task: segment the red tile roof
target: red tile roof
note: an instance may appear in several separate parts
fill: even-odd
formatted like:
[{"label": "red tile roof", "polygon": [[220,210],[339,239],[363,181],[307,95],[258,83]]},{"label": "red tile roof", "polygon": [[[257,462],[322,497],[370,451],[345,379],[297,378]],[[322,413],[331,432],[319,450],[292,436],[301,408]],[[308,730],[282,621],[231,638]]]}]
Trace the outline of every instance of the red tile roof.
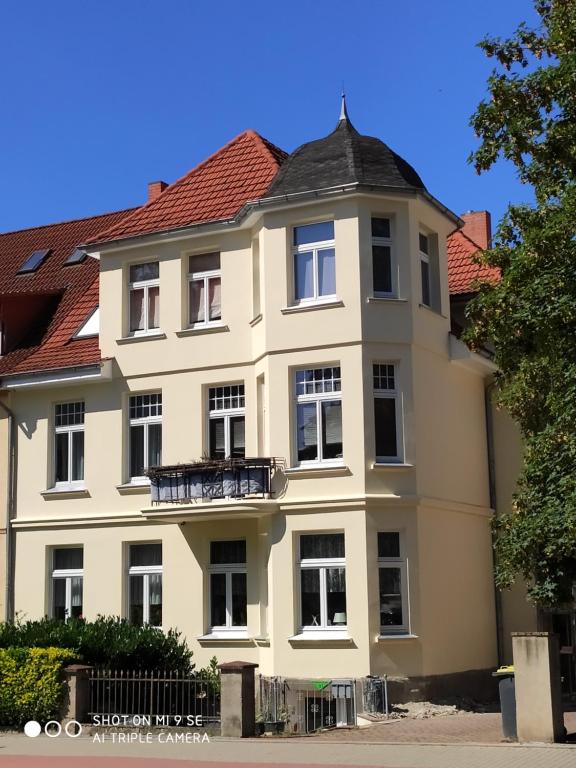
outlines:
[{"label": "red tile roof", "polygon": [[461,231],[457,231],[448,236],[447,245],[449,289],[450,295],[459,295],[475,292],[478,281],[497,281],[500,276],[500,270],[475,263],[473,256],[482,248]]},{"label": "red tile roof", "polygon": [[[73,340],[72,337],[98,304],[98,285],[99,263],[89,256],[79,264],[65,266],[66,260],[77,246],[100,231],[116,224],[132,213],[134,208],[102,215],[0,234],[0,314],[7,297],[24,302],[38,296],[54,295],[56,305],[55,310],[44,315],[45,326],[30,345],[23,343],[0,358],[0,375],[19,373],[94,363],[100,360],[97,338]],[[47,247],[52,251],[36,272],[19,275],[18,270],[33,251]]]},{"label": "red tile roof", "polygon": [[265,193],[287,154],[252,130],[247,130],[239,135],[180,179],[168,187],[157,197],[119,223],[93,238],[88,238],[87,242],[104,242],[143,234],[170,230],[189,225],[229,219],[235,216],[248,201],[261,197]]}]

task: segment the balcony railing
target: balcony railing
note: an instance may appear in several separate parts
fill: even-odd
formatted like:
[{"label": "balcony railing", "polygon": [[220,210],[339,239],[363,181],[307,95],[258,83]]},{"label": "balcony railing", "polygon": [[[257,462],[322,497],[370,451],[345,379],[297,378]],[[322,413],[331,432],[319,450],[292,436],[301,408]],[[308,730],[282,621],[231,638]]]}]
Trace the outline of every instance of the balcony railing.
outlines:
[{"label": "balcony railing", "polygon": [[230,498],[241,499],[247,497],[269,498],[273,495],[272,486],[272,479],[278,465],[277,458],[249,458],[209,459],[186,464],[150,468],[147,472],[151,485],[151,500],[153,504],[168,503],[188,503],[195,500]]}]

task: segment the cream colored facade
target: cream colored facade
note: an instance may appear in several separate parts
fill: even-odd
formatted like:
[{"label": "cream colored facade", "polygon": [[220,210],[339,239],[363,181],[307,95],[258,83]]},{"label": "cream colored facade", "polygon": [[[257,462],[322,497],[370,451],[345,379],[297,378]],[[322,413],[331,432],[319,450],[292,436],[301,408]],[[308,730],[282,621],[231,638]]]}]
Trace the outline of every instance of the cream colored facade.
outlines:
[{"label": "cream colored facade", "polygon": [[[320,201],[255,209],[235,228],[214,226],[106,245],[100,252],[100,343],[104,374],[90,381],[70,375],[66,381],[11,382],[10,402],[18,422],[15,607],[21,616],[34,619],[50,612],[52,547],[83,546],[83,616],[127,615],[127,546],[142,542],[162,542],[163,626],[182,629],[201,667],[215,654],[221,662],[238,659],[257,662],[262,673],[298,677],[343,677],[385,673],[399,677],[430,677],[490,669],[496,667],[496,629],[484,392],[491,366],[451,338],[445,241],[455,221],[423,196],[348,193]],[[207,389],[210,385],[244,382],[246,395],[246,455],[282,458],[284,468],[275,475],[273,498],[151,505],[149,487],[128,482],[128,397],[135,393],[162,392],[162,465],[190,462],[207,451]],[[343,459],[342,464],[299,468],[295,446],[294,370],[327,366],[341,368]],[[303,632],[300,626],[298,536],[307,532],[344,532],[347,624],[338,632]],[[245,538],[247,545],[247,632],[245,638],[210,638],[208,567],[211,540]],[[292,227],[327,220],[334,220],[337,300],[308,306],[293,306]],[[85,401],[85,490],[53,492],[54,405],[59,402]],[[390,634],[380,627],[377,534],[383,531],[400,532],[406,558],[406,632]],[[187,256],[220,251],[222,282],[222,327],[203,331],[187,328]],[[375,464],[372,363],[395,363],[400,404],[401,461]],[[133,338],[128,335],[128,266],[148,261],[159,261],[160,334]],[[371,217],[390,218],[397,297],[385,299],[372,296]],[[421,305],[419,232],[437,235],[439,311]]]}]

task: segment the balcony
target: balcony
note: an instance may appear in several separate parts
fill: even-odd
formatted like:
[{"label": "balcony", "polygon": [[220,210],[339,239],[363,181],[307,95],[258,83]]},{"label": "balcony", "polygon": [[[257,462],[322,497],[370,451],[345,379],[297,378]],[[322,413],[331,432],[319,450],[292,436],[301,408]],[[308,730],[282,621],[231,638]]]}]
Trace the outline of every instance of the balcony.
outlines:
[{"label": "balcony", "polygon": [[216,499],[272,498],[274,494],[272,487],[272,480],[281,462],[274,458],[246,458],[208,459],[186,464],[150,468],[146,473],[150,479],[152,504],[189,504],[196,501],[210,501]]}]

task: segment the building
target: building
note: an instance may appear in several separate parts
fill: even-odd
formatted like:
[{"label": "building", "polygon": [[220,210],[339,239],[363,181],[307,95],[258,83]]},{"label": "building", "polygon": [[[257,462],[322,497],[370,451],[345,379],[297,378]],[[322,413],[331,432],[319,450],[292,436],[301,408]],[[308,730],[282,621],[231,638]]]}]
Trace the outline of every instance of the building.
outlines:
[{"label": "building", "polygon": [[[491,277],[471,259],[490,229],[486,214],[473,214],[464,222],[431,195],[414,169],[379,140],[359,134],[343,106],[336,129],[325,138],[304,144],[289,156],[251,130],[241,134],[173,185],[154,183],[147,204],[85,231],[77,221],[72,246],[87,257],[70,266],[38,229],[11,263],[8,308],[13,295],[51,294],[44,276],[84,275],[56,289],[61,298],[40,341],[22,356],[9,336],[24,324],[22,307],[3,316],[7,350],[0,367],[2,401],[14,416],[17,458],[12,521],[15,609],[25,617],[112,614],[184,631],[200,666],[213,656],[257,662],[262,673],[294,677],[353,677],[386,673],[427,690],[478,691],[497,662],[498,626],[493,580],[490,523],[497,492],[505,503],[514,481],[506,454],[502,457],[503,479],[496,482],[490,469],[485,391],[495,368],[487,356],[472,353],[458,338],[464,304],[476,277]],[[512,427],[502,424],[505,441]]]}]

